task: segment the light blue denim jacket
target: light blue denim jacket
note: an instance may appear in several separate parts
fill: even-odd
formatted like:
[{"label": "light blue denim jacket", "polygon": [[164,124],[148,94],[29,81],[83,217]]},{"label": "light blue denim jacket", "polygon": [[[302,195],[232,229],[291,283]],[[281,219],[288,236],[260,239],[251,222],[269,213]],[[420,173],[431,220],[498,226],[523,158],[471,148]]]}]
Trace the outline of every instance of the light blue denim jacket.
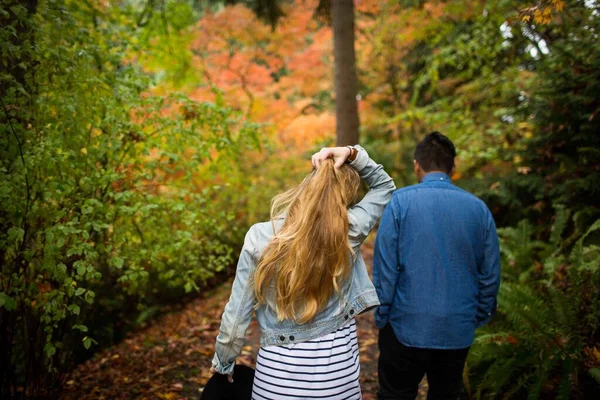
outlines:
[{"label": "light blue denim jacket", "polygon": [[[370,190],[358,204],[348,209],[349,225],[349,239],[354,251],[352,274],[342,287],[339,295],[333,295],[325,308],[308,323],[298,324],[290,320],[278,321],[274,308],[263,305],[256,309],[256,315],[261,331],[261,346],[280,345],[301,342],[317,338],[335,331],[351,318],[378,305],[379,301],[374,287],[370,279],[359,247],[380,217],[394,190],[395,186],[390,176],[383,170],[382,166],[375,163],[361,146],[356,146],[358,153],[356,159],[350,164],[369,186]],[[275,231],[281,229],[284,219],[254,224],[247,233],[239,259],[230,297],[224,311],[219,334],[216,341],[216,352],[213,358],[212,365],[219,374],[231,374],[238,356],[244,344],[246,330],[250,322],[255,300],[252,286],[249,282],[264,249],[273,237]]]}]

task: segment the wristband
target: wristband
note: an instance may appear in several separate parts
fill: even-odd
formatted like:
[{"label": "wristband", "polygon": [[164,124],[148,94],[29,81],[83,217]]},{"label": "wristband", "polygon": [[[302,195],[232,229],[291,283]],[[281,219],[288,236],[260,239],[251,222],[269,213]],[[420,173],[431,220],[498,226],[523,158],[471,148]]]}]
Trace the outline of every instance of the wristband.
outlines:
[{"label": "wristband", "polygon": [[356,158],[358,153],[358,151],[355,147],[351,146],[345,146],[350,149],[350,154],[346,160],[347,163],[353,162]]}]

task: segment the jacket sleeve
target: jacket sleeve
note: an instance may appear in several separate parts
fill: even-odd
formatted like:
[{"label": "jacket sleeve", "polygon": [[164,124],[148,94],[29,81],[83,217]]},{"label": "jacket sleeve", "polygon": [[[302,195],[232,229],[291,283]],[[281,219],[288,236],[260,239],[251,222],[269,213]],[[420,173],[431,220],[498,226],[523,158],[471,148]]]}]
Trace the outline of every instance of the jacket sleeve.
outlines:
[{"label": "jacket sleeve", "polygon": [[355,146],[358,151],[356,159],[349,165],[358,172],[361,178],[369,185],[369,191],[360,202],[348,210],[349,224],[349,236],[351,248],[356,248],[360,246],[383,213],[384,208],[390,199],[393,191],[395,190],[395,185],[392,179],[384,170],[382,166],[370,159],[366,151],[360,146]]},{"label": "jacket sleeve", "polygon": [[222,315],[220,330],[216,340],[216,351],[211,364],[219,374],[232,374],[236,358],[240,353],[244,343],[246,330],[250,322],[254,303],[253,287],[250,283],[250,278],[256,268],[256,256],[255,241],[252,227],[245,236],[244,244],[238,262],[235,276],[230,297]]},{"label": "jacket sleeve", "polygon": [[482,261],[478,267],[479,291],[477,318],[477,328],[489,322],[493,316],[496,310],[497,295],[500,283],[500,262],[499,243],[495,223],[491,214],[488,210],[487,224],[484,241],[484,256]]},{"label": "jacket sleeve", "polygon": [[394,298],[399,272],[398,242],[399,228],[400,221],[396,217],[393,205],[394,199],[385,209],[380,225],[375,246],[373,260],[373,279],[380,305],[375,312],[375,323],[378,328],[383,329],[387,323]]}]

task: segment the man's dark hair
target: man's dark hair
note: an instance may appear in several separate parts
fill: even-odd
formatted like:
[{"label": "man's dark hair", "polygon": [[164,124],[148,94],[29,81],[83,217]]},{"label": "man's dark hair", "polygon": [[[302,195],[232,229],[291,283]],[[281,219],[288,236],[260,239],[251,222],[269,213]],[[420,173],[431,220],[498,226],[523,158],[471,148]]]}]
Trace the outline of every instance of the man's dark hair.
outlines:
[{"label": "man's dark hair", "polygon": [[454,166],[454,159],[456,155],[455,145],[444,135],[438,132],[432,132],[425,136],[415,149],[414,158],[425,172],[434,171],[444,171],[449,174],[450,174]]}]

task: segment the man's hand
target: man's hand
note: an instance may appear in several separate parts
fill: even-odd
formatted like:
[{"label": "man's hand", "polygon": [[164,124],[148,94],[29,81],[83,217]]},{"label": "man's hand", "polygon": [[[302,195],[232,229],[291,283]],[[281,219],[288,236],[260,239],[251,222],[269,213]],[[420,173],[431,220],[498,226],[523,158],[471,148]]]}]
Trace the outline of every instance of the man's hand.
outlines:
[{"label": "man's hand", "polygon": [[327,159],[332,158],[334,159],[334,164],[336,168],[340,168],[345,162],[351,153],[351,149],[348,147],[333,147],[329,148],[323,148],[317,153],[312,156],[312,164],[315,169],[319,167],[321,163]]},{"label": "man's hand", "polygon": [[[227,375],[227,378],[230,383],[231,383],[235,382],[233,380],[233,374],[229,375]],[[210,371],[212,374],[218,373],[217,372],[214,367],[212,367],[211,366]]]}]

